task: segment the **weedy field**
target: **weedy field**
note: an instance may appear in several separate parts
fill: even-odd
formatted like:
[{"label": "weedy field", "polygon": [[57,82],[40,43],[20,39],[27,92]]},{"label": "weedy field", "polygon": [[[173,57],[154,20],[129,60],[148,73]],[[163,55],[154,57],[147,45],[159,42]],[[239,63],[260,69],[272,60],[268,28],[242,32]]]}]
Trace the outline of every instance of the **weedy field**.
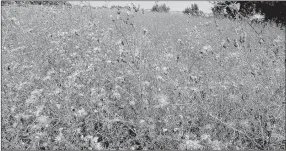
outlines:
[{"label": "weedy field", "polygon": [[2,64],[1,73],[2,133],[1,137],[2,149],[32,149],[49,150],[82,149],[88,150],[119,149],[144,150],[163,149],[198,150],[202,149],[227,150],[257,149],[264,150],[285,149],[285,29],[271,23],[261,24],[253,24],[254,29],[244,21],[199,17],[190,17],[186,15],[176,14],[127,11],[123,10],[95,9],[88,7],[74,7],[70,8],[39,6],[18,7],[14,6],[2,6]]}]

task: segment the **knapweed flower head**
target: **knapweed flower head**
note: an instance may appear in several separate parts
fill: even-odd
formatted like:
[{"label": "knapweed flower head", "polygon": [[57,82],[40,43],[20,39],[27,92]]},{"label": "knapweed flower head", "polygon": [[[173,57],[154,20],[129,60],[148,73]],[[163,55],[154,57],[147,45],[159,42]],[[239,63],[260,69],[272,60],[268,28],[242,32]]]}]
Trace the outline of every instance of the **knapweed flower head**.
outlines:
[{"label": "knapweed flower head", "polygon": [[156,100],[158,101],[158,105],[155,107],[159,108],[157,107],[163,107],[169,104],[168,100],[168,96],[164,94],[160,94],[156,96]]}]

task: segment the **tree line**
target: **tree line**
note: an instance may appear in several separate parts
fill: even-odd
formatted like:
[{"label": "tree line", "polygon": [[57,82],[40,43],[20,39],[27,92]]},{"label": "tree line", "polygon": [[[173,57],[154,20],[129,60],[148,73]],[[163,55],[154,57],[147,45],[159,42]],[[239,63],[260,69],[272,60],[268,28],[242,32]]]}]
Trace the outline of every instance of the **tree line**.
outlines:
[{"label": "tree line", "polygon": [[1,6],[10,5],[16,4],[17,5],[67,5],[71,6],[71,4],[66,1],[1,1]]}]

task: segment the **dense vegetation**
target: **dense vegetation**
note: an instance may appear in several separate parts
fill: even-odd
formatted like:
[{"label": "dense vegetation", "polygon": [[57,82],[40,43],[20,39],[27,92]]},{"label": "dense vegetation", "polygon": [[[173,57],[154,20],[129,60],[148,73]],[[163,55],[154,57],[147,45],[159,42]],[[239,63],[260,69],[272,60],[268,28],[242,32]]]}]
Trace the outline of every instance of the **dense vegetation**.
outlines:
[{"label": "dense vegetation", "polygon": [[197,16],[201,15],[200,16],[204,13],[203,12],[199,10],[199,8],[197,4],[192,4],[191,7],[186,7],[183,12],[183,14],[193,15]]},{"label": "dense vegetation", "polygon": [[281,23],[285,25],[286,25],[286,2],[284,1],[224,1],[222,2],[214,2],[216,5],[212,9],[214,14],[218,14],[222,12],[224,8],[225,9],[229,17],[234,18],[236,17],[236,15],[230,7],[224,7],[235,3],[240,5],[240,9],[238,11],[239,14],[245,17],[252,15],[255,13],[259,13],[264,15],[266,21],[273,21],[277,23]]},{"label": "dense vegetation", "polygon": [[1,1],[1,6],[10,5],[16,4],[21,6],[30,5],[44,5],[48,6],[55,5],[62,5],[71,6],[71,4],[66,1]]},{"label": "dense vegetation", "polygon": [[151,9],[152,12],[169,12],[170,8],[171,7],[169,7],[165,4],[160,4],[160,5],[156,2]]},{"label": "dense vegetation", "polygon": [[[285,42],[284,27],[278,27],[273,23],[268,23],[264,26],[260,24],[253,25],[254,29],[245,22],[226,19],[208,18],[176,14],[147,12],[104,9],[94,9],[90,7],[61,7],[29,5],[24,7],[2,6],[2,43],[1,92],[2,114],[1,137],[2,149],[32,150],[39,149],[45,150],[112,149],[152,149],[189,150],[196,149],[231,150],[254,149],[268,150],[285,149]],[[257,34],[254,30],[262,31]]]}]

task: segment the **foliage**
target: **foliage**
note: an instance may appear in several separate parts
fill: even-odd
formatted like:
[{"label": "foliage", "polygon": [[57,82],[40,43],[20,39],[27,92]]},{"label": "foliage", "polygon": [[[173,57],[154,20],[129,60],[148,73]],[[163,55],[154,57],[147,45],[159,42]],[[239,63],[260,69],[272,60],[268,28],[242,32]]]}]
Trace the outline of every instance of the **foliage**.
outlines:
[{"label": "foliage", "polygon": [[[240,8],[238,11],[242,16],[247,17],[252,15],[256,13],[262,14],[265,16],[265,20],[271,20],[277,23],[279,23],[286,24],[286,20],[285,15],[286,17],[286,11],[285,6],[286,8],[286,2],[284,1],[236,1],[235,3],[240,4]],[[232,4],[235,2],[233,1],[226,1],[222,2],[219,2],[215,3],[215,5],[212,9],[214,15],[220,15],[224,13],[225,10],[225,15],[229,17],[234,18],[236,17],[236,12],[235,12],[229,7],[224,7]]]},{"label": "foliage", "polygon": [[133,2],[132,4],[131,2],[132,8],[135,12],[138,12],[140,9],[140,5],[136,6]]},{"label": "foliage", "polygon": [[109,8],[112,9],[118,9],[116,10],[125,9],[130,11],[133,10],[136,12],[138,12],[140,9],[140,5],[136,6],[132,3],[131,2],[132,7],[128,6],[113,5]]},{"label": "foliage", "polygon": [[222,2],[218,2],[214,4],[216,5],[215,6],[211,8],[212,12],[213,12],[214,16],[219,16],[224,15],[224,7],[220,5],[224,5],[224,3]]},{"label": "foliage", "polygon": [[236,17],[240,17],[238,16],[237,15],[237,10],[233,10],[235,9],[233,7],[235,3],[230,1],[220,1],[218,2],[214,2],[215,6],[211,8],[214,15],[217,16],[222,16],[230,18],[239,19]]},{"label": "foliage", "polygon": [[29,5],[27,4],[36,5],[66,5],[71,6],[71,4],[66,1],[1,1],[1,6],[14,4],[23,5]]},{"label": "foliage", "polygon": [[256,12],[260,12],[265,15],[265,19],[268,20],[272,20],[278,23],[284,23],[282,24],[286,25],[286,2],[284,1],[263,1],[261,2],[256,4]]},{"label": "foliage", "polygon": [[126,6],[114,5],[113,5],[109,8],[112,9],[125,9],[130,10],[130,7]]},{"label": "foliage", "polygon": [[171,7],[166,6],[166,4],[160,4],[160,5],[156,2],[151,9],[152,12],[169,12],[170,8]]},{"label": "foliage", "polygon": [[202,15],[203,13],[203,12],[199,10],[199,8],[197,4],[192,4],[191,7],[184,8],[186,9],[183,11],[183,14],[188,14],[196,16]]}]

